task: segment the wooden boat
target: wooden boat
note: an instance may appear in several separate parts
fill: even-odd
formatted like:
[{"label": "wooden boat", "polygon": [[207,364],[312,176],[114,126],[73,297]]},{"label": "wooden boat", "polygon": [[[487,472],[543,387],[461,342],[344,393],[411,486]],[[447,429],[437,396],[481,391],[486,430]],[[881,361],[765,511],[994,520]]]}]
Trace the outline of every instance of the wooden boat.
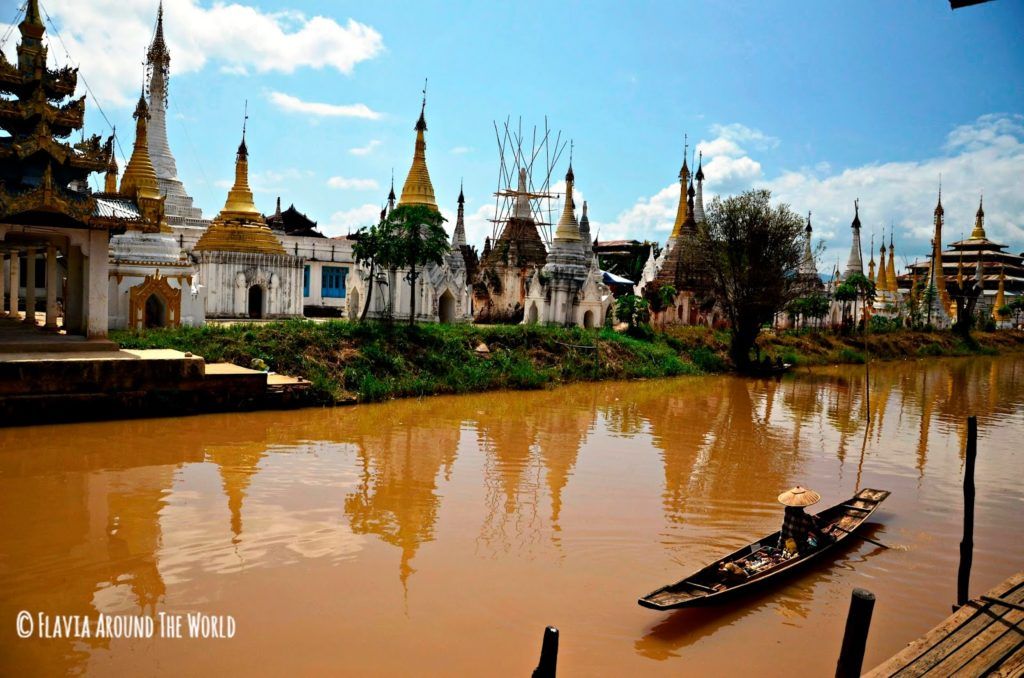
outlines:
[{"label": "wooden boat", "polygon": [[863,489],[850,499],[820,512],[816,516],[819,523],[835,540],[831,543],[825,543],[815,550],[787,557],[777,546],[781,530],[738,550],[676,583],[665,586],[639,598],[638,603],[642,606],[658,610],[666,610],[715,604],[764,586],[768,582],[818,559],[851,537],[852,532],[865,522],[890,492],[883,490]]}]

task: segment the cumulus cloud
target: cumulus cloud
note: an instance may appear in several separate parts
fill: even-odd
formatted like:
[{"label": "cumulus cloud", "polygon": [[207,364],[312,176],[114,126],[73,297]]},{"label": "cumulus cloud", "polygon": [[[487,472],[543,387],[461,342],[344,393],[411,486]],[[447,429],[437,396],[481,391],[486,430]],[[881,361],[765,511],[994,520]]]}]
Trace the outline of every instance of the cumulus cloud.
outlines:
[{"label": "cumulus cloud", "polygon": [[816,237],[826,238],[827,250],[823,260],[829,269],[836,261],[845,262],[850,246],[854,199],[859,198],[863,245],[866,257],[872,232],[876,232],[876,251],[880,244],[881,233],[893,227],[898,258],[905,257],[910,260],[924,256],[929,249],[933,230],[933,216],[940,174],[942,178],[945,221],[943,241],[947,244],[969,234],[972,229],[980,195],[985,195],[986,231],[990,239],[1011,245],[1012,251],[1020,251],[1024,237],[1024,194],[1020,190],[1020,177],[1024,162],[1024,116],[1018,115],[984,115],[972,123],[959,126],[950,132],[942,148],[944,153],[920,161],[880,162],[829,174],[808,170],[787,171],[762,185],[772,190],[773,197],[801,211],[812,210]]},{"label": "cumulus cloud", "polygon": [[381,140],[373,139],[368,142],[365,146],[350,148],[348,153],[358,156],[365,156],[371,154],[377,147],[381,145]]},{"label": "cumulus cloud", "polygon": [[373,179],[350,178],[338,176],[333,176],[326,181],[329,187],[346,190],[352,190],[361,191],[378,189],[379,185],[377,181]]},{"label": "cumulus cloud", "polygon": [[[202,70],[208,62],[216,64],[226,73],[269,72],[293,73],[298,68],[330,68],[349,75],[358,63],[375,57],[384,50],[383,38],[374,28],[349,18],[344,24],[323,16],[308,17],[296,11],[270,12],[238,2],[201,2],[197,0],[180,0],[165,5],[165,36],[172,54],[171,68],[174,75]],[[54,63],[78,65],[102,105],[128,105],[136,98],[140,83],[139,59],[152,37],[155,23],[155,3],[151,0],[47,0],[45,7],[60,33],[64,46],[47,25],[51,59]],[[12,54],[17,35],[8,44]],[[0,23],[0,32],[8,27]]]},{"label": "cumulus cloud", "polygon": [[355,232],[359,228],[377,223],[380,215],[381,205],[370,203],[365,204],[346,210],[336,211],[331,215],[327,224],[322,231],[326,236],[337,236]]},{"label": "cumulus cloud", "polygon": [[[839,168],[835,159],[820,160],[814,167],[783,171],[770,179],[763,177],[761,164],[746,153],[744,145],[767,150],[778,145],[779,140],[742,125],[715,125],[710,129],[718,135],[697,145],[705,154],[705,205],[717,193],[725,195],[756,187],[770,188],[775,201],[787,203],[798,212],[812,211],[815,239],[825,241],[826,249],[818,268],[829,271],[838,259],[841,266],[849,252],[854,199],[859,198],[864,255],[867,259],[872,231],[876,233],[875,250],[881,245],[881,233],[893,226],[899,265],[926,255],[933,232],[932,216],[941,173],[945,214],[943,241],[947,244],[970,233],[981,192],[985,195],[986,231],[990,239],[1011,245],[1011,251],[1020,251],[1024,235],[1024,194],[1020,190],[1020,176],[1024,161],[1024,116],[1017,114],[989,114],[951,130],[945,140],[937,145],[933,156],[917,161],[878,162],[856,167]],[[641,198],[608,223],[600,235],[616,233],[631,238],[664,240],[675,218],[681,187],[675,181],[650,196]]]},{"label": "cumulus cloud", "polygon": [[450,150],[450,153],[456,155],[463,155],[468,153],[475,149],[471,147],[467,146],[456,146]]},{"label": "cumulus cloud", "polygon": [[368,119],[380,119],[380,114],[362,103],[343,105],[304,101],[291,95],[274,91],[269,96],[271,102],[281,110],[320,117],[352,117]]}]

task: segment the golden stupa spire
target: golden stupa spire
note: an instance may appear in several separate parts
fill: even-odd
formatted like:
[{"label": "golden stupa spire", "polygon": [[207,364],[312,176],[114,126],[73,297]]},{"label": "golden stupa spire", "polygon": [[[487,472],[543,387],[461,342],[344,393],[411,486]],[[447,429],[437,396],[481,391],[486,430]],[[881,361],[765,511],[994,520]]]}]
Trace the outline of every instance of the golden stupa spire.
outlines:
[{"label": "golden stupa spire", "polygon": [[889,290],[894,293],[898,293],[898,285],[897,274],[895,266],[894,251],[893,229],[891,224],[890,231],[889,259],[888,263],[889,279]]},{"label": "golden stupa spire", "polygon": [[116,127],[114,127],[109,142],[109,152],[108,161],[106,169],[104,192],[110,194],[117,194],[117,179],[119,170],[116,159]]},{"label": "golden stupa spire", "polygon": [[248,183],[248,151],[246,143],[247,105],[243,123],[242,138],[236,154],[234,184],[228,194],[225,205],[194,247],[195,251],[216,251],[245,252],[271,254],[287,254],[280,242],[267,225],[263,216],[255,207],[252,192]]},{"label": "golden stupa spire", "polygon": [[553,240],[558,241],[580,241],[581,239],[578,224],[575,217],[573,200],[574,180],[574,173],[572,167],[572,147],[571,145],[569,167],[565,177],[566,183],[566,191],[563,209]]},{"label": "golden stupa spire", "polygon": [[984,227],[983,195],[979,200],[979,207],[976,213],[976,221],[970,237],[972,239],[988,239]]},{"label": "golden stupa spire", "polygon": [[889,290],[888,275],[889,275],[886,266],[886,247],[884,243],[884,232],[883,230],[882,239],[882,243],[880,249],[880,255],[876,284],[877,291],[883,292]]},{"label": "golden stupa spire", "polygon": [[963,288],[963,250],[960,250],[958,262],[957,273],[957,285],[960,290],[964,289]]},{"label": "golden stupa spire", "polygon": [[670,239],[678,238],[681,234],[683,226],[687,219],[688,213],[688,184],[690,173],[687,163],[688,145],[688,136],[684,133],[684,161],[679,174],[680,184],[680,199],[676,217],[671,234]]},{"label": "golden stupa spire", "polygon": [[144,94],[141,94],[133,116],[136,120],[136,135],[132,154],[124,172],[121,182],[120,193],[127,196],[149,199],[160,199],[159,187],[154,167],[150,158],[148,148],[148,121],[150,117]]},{"label": "golden stupa spire", "polygon": [[873,256],[874,244],[873,246],[874,234],[872,234],[870,247],[869,248],[869,252],[870,256],[869,263],[868,280],[873,283],[876,283],[875,276],[875,262]]},{"label": "golden stupa spire", "polygon": [[438,211],[434,190],[431,181],[425,158],[425,133],[427,126],[425,119],[426,85],[425,81],[420,115],[415,127],[417,134],[413,161],[406,179],[398,205],[422,205]]}]

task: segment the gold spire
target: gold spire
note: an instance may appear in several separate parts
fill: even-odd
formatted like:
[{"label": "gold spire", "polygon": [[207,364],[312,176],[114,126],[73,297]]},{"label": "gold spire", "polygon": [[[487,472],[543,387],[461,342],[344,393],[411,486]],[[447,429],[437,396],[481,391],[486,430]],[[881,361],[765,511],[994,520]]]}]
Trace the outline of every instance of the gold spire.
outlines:
[{"label": "gold spire", "polygon": [[964,289],[963,288],[963,255],[961,249],[960,256],[958,261],[957,274],[957,285],[960,290]]},{"label": "gold spire", "polygon": [[972,239],[988,239],[984,229],[984,221],[983,196],[979,201],[979,207],[976,213],[976,221],[970,237]]},{"label": "gold spire", "polygon": [[109,154],[105,178],[104,192],[111,194],[117,194],[117,184],[118,168],[115,151],[116,145],[116,126],[109,140]]},{"label": "gold spire", "polygon": [[999,281],[996,295],[993,303],[992,312],[993,318],[998,322],[1004,319],[1003,318],[998,311],[1005,306],[1005,272],[1003,267],[1000,267]]},{"label": "gold spire", "polygon": [[415,145],[414,158],[401,193],[398,205],[422,205],[438,211],[434,190],[431,181],[425,158],[425,138],[424,134],[427,129],[425,118],[425,110],[426,84],[424,90],[420,116],[415,126],[417,132]]},{"label": "gold spire", "polygon": [[198,251],[217,251],[246,252],[270,254],[287,254],[279,240],[273,234],[261,213],[255,207],[251,190],[248,184],[248,152],[245,140],[245,124],[243,124],[243,136],[236,155],[234,184],[230,190],[224,207],[194,247]]},{"label": "gold spire", "polygon": [[580,241],[581,239],[577,222],[574,214],[573,207],[574,174],[573,172],[570,157],[570,162],[566,177],[566,191],[563,209],[553,240],[558,241]]},{"label": "gold spire", "polygon": [[875,276],[875,262],[873,256],[873,235],[872,233],[871,244],[869,250],[870,257],[869,261],[868,280],[873,283],[876,283]]},{"label": "gold spire", "polygon": [[941,178],[940,183],[938,199],[934,214],[934,228],[932,266],[932,276],[929,284],[933,283],[937,289],[939,300],[944,308],[948,308],[952,302],[949,298],[944,275],[944,268],[942,260],[942,231],[944,219],[944,209],[941,202]]},{"label": "gold spire", "polygon": [[680,184],[680,199],[676,217],[671,234],[670,239],[678,238],[681,234],[683,226],[687,219],[688,213],[688,183],[690,175],[689,169],[687,165],[688,141],[688,137],[684,133],[684,161],[679,174]]},{"label": "gold spire", "polygon": [[894,243],[892,233],[890,231],[889,262],[888,260],[889,281],[889,290],[894,293],[898,293],[898,283],[894,257]]},{"label": "gold spire", "polygon": [[883,235],[883,242],[880,248],[880,257],[878,267],[878,272],[876,282],[876,287],[877,291],[884,292],[889,290],[888,276],[888,272],[886,268],[886,261],[885,256],[886,252],[886,248],[884,244],[884,233]]},{"label": "gold spire", "polygon": [[147,138],[148,130],[149,111],[144,96],[140,94],[139,100],[133,116],[136,120],[136,135],[133,151],[121,181],[120,193],[127,196],[149,199],[159,199],[160,195],[156,173],[149,155]]}]

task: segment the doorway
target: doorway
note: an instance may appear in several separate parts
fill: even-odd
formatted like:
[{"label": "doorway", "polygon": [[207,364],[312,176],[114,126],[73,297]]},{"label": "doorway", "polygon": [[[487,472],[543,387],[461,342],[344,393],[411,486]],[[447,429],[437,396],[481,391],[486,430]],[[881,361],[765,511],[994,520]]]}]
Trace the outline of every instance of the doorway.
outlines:
[{"label": "doorway", "polygon": [[263,291],[260,285],[255,285],[249,288],[248,303],[248,317],[256,319],[264,317],[263,308]]}]

